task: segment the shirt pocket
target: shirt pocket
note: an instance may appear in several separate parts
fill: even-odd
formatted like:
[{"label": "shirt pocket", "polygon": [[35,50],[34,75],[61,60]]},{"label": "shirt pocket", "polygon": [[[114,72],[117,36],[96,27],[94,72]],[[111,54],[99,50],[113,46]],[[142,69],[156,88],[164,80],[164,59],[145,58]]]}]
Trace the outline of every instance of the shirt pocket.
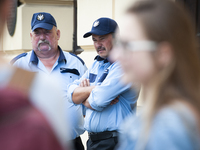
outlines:
[{"label": "shirt pocket", "polygon": [[62,75],[64,79],[65,82],[66,80],[67,84],[71,83],[77,79],[81,78],[80,77],[80,74],[78,70],[76,69],[62,68],[60,68],[60,72]]},{"label": "shirt pocket", "polygon": [[95,82],[97,75],[95,74],[90,73],[89,76],[90,83],[91,83]]}]

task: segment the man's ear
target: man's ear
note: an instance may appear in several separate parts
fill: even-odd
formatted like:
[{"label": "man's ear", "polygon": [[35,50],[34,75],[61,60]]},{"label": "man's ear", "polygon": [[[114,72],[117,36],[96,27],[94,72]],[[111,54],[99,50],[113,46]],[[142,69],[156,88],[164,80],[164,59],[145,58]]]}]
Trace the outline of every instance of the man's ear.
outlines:
[{"label": "man's ear", "polygon": [[57,40],[61,39],[60,38],[60,31],[61,30],[57,29]]},{"label": "man's ear", "polygon": [[32,33],[33,32],[30,32],[31,44],[32,42],[32,35],[33,37]]},{"label": "man's ear", "polygon": [[158,51],[156,53],[157,60],[156,60],[158,64],[159,67],[162,68],[166,67],[171,64],[169,63],[173,61],[173,50],[171,45],[167,42],[163,42],[161,43],[160,43],[158,47]]}]

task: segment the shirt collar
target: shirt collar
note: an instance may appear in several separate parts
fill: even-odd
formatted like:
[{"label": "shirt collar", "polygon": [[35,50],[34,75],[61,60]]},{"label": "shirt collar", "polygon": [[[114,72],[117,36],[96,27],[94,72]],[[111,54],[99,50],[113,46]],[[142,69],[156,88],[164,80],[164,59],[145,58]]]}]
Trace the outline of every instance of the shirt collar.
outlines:
[{"label": "shirt collar", "polygon": [[[60,47],[59,45],[58,48],[60,52],[59,59],[58,57],[58,62],[60,62],[65,61],[65,65],[67,61],[61,48]],[[33,49],[32,52],[30,59],[30,62],[34,62],[32,63],[38,64],[38,58]]]},{"label": "shirt collar", "polygon": [[58,46],[59,52],[60,50],[60,55],[58,59],[58,62],[66,61],[65,62],[66,65],[67,61],[63,52],[61,48],[59,47],[61,46]]},{"label": "shirt collar", "polygon": [[38,64],[38,58],[33,49],[32,52],[30,59],[30,62],[34,62],[32,63]]},{"label": "shirt collar", "polygon": [[105,58],[103,58],[98,55],[93,59],[99,61],[103,61],[104,59],[104,63],[110,62],[109,59],[110,58],[103,59]]}]

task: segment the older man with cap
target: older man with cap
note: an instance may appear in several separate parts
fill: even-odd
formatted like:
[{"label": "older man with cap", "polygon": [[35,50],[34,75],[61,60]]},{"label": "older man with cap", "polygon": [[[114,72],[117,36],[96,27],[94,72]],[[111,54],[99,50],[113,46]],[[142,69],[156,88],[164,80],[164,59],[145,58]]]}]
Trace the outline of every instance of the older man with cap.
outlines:
[{"label": "older man with cap", "polygon": [[83,104],[87,107],[84,128],[88,131],[89,135],[89,139],[87,142],[87,150],[93,150],[114,149],[118,141],[118,135],[120,124],[123,122],[124,118],[131,114],[133,112],[137,98],[136,93],[130,89],[131,85],[124,85],[120,80],[123,74],[117,62],[111,62],[109,59],[109,55],[113,45],[112,43],[115,30],[118,26],[116,22],[109,18],[100,18],[93,23],[92,30],[84,35],[84,38],[91,36],[94,43],[94,46],[98,54],[95,58],[95,60],[91,67],[86,72],[81,78],[68,86],[68,97],[69,101],[75,104]]},{"label": "older man with cap", "polygon": [[[63,98],[67,98],[67,85],[75,80],[80,78],[84,73],[87,69],[83,61],[77,56],[73,54],[66,52],[62,51],[62,50],[58,45],[58,41],[60,37],[60,30],[57,29],[57,25],[55,19],[51,14],[43,12],[33,14],[31,25],[32,32],[30,34],[33,50],[27,53],[21,54],[14,58],[11,62],[14,66],[17,66],[30,71],[47,74],[47,75],[54,76],[59,80],[59,83],[64,92]],[[83,110],[81,105],[76,106],[73,104],[66,101],[66,109],[67,113],[66,114],[69,119],[69,123],[71,126],[71,132],[70,136],[75,149],[80,150],[84,149],[82,142],[79,136],[85,132],[83,127],[84,121],[82,110]]]}]

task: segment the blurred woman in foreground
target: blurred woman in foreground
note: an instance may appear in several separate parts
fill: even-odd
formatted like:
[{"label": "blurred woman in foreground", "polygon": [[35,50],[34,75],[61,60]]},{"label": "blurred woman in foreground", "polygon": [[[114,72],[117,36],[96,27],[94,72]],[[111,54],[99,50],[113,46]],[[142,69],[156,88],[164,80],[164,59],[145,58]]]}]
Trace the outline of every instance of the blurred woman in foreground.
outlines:
[{"label": "blurred woman in foreground", "polygon": [[195,150],[200,149],[200,119],[200,67],[199,54],[197,48],[198,46],[196,41],[194,29],[187,15],[182,8],[172,1],[168,0],[149,0],[147,1],[139,1],[133,4],[127,11],[124,17],[123,24],[120,29],[120,35],[117,35],[116,40],[116,45],[113,50],[112,55],[114,60],[119,60],[125,73],[123,81],[127,83],[132,82],[139,82],[142,84],[143,88],[142,98],[144,102],[143,110],[138,118],[130,117],[126,122],[122,128],[121,142],[118,149],[123,150],[135,149],[156,150]]}]

